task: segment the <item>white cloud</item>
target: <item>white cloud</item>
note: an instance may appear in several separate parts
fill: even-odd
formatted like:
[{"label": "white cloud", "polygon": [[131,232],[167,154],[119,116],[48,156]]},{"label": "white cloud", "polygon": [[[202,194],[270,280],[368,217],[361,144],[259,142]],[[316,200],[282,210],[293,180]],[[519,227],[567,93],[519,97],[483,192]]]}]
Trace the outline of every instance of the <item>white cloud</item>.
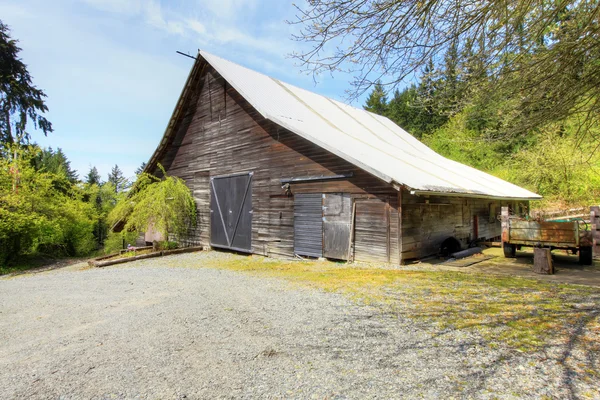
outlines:
[{"label": "white cloud", "polygon": [[142,2],[142,0],[84,0],[84,2],[90,5],[99,10],[108,12],[121,14],[128,15],[135,15],[140,13]]},{"label": "white cloud", "polygon": [[199,2],[201,11],[207,11],[213,16],[221,21],[228,20],[230,21],[242,19],[248,19],[248,13],[252,13],[256,9],[258,4],[256,0],[203,0]]}]

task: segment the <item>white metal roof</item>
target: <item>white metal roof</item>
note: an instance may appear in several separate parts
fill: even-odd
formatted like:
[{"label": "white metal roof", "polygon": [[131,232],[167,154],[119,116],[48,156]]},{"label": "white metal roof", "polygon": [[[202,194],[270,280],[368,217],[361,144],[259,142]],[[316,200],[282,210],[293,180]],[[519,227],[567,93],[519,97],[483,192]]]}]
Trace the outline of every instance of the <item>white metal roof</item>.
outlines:
[{"label": "white metal roof", "polygon": [[387,118],[348,105],[280,81],[203,51],[199,54],[265,118],[301,136],[391,184],[404,185],[416,193],[439,193],[478,197],[526,199],[537,199],[541,196],[476,169],[448,159],[435,152]]}]

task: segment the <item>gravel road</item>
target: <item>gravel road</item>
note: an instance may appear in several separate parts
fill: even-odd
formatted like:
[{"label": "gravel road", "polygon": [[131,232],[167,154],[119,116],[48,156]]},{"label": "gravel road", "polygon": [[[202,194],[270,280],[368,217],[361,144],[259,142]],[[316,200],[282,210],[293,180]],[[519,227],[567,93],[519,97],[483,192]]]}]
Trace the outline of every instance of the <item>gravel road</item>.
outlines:
[{"label": "gravel road", "polygon": [[255,277],[242,273],[196,267],[206,255],[185,254],[162,259],[150,259],[102,269],[84,269],[78,266],[37,274],[0,279],[0,398],[128,399],[217,398],[309,398],[326,399],[349,398],[542,398],[573,398],[586,393],[595,393],[595,383],[579,382],[553,354],[510,355],[481,345],[476,335],[458,331],[444,331],[387,313],[382,308],[358,304],[343,296],[300,287],[279,280]]}]

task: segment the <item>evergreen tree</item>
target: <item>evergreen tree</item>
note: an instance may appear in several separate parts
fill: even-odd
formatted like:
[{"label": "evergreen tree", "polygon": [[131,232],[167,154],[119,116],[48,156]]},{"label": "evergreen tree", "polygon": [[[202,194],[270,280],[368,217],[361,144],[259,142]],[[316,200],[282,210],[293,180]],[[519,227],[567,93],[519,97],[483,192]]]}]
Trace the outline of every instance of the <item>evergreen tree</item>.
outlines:
[{"label": "evergreen tree", "polygon": [[439,107],[441,112],[447,116],[452,116],[457,112],[460,106],[459,103],[460,98],[459,87],[459,55],[456,41],[453,41],[447,50],[444,56],[444,67],[442,71],[440,71],[440,77],[438,81],[438,86],[440,89],[440,97],[439,102],[441,103]]},{"label": "evergreen tree", "polygon": [[[10,38],[9,28],[0,20],[0,144],[9,145],[15,144],[19,145],[29,143],[30,135],[26,130],[28,123],[41,130],[45,135],[52,130],[52,125],[42,114],[48,110],[44,100],[46,96],[44,92],[33,85],[31,77],[26,66],[18,56],[21,49],[17,45],[18,41]],[[18,153],[15,149],[14,156]]]},{"label": "evergreen tree", "polygon": [[388,111],[386,116],[409,133],[418,138],[422,136],[423,132],[420,126],[421,110],[417,103],[417,89],[414,84],[401,91],[397,90],[395,91],[394,96],[388,105]]},{"label": "evergreen tree", "polygon": [[56,175],[65,177],[72,185],[78,181],[78,173],[70,167],[70,162],[60,147],[55,152],[50,146],[46,149],[42,149],[36,158],[35,162],[36,164],[36,169],[52,173]]},{"label": "evergreen tree", "polygon": [[387,96],[380,82],[377,82],[374,87],[368,98],[364,107],[365,110],[381,115],[385,115],[387,111]]},{"label": "evergreen tree", "polygon": [[142,162],[140,166],[135,170],[135,174],[137,175],[140,175],[144,170],[147,164],[146,162]]},{"label": "evergreen tree", "polygon": [[112,171],[108,174],[108,178],[107,182],[113,184],[116,193],[120,193],[129,188],[130,184],[128,180],[118,166],[119,165],[115,165],[111,170]]},{"label": "evergreen tree", "polygon": [[86,183],[91,186],[95,184],[96,185],[101,186],[102,184],[100,175],[96,167],[94,166],[92,167],[91,167],[87,175],[86,174],[85,183]]}]

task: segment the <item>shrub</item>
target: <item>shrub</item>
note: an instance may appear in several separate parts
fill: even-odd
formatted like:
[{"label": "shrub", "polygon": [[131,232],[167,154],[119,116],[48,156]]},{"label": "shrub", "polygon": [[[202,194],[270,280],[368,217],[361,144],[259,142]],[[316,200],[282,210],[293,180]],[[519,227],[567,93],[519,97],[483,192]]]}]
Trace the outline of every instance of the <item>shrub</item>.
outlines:
[{"label": "shrub", "polygon": [[153,230],[160,232],[166,239],[171,233],[177,237],[186,235],[190,226],[195,225],[196,211],[195,203],[191,192],[182,179],[167,175],[163,169],[164,178],[161,179],[146,173],[140,174],[131,194],[119,202],[109,215],[109,221],[111,225],[121,221],[126,221],[124,229],[128,231],[146,232],[151,225]]}]

